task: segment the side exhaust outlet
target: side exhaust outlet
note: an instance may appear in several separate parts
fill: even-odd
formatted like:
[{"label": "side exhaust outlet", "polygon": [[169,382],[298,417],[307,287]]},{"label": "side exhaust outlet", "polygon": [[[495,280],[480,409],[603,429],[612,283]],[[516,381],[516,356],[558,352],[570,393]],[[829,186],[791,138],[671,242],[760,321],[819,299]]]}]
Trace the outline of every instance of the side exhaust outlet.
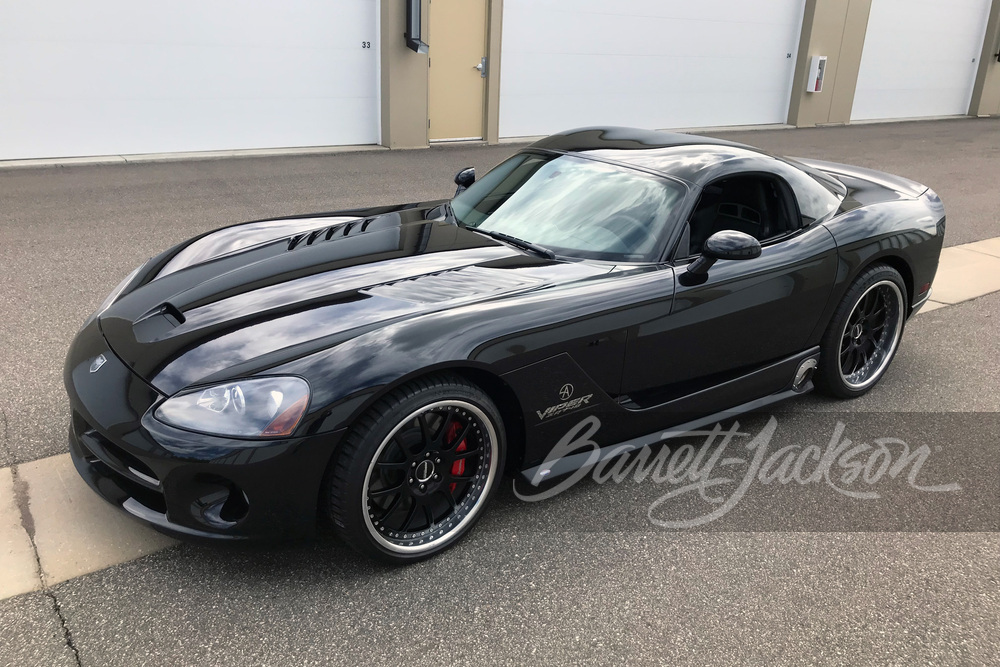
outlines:
[{"label": "side exhaust outlet", "polygon": [[803,361],[799,366],[796,372],[792,385],[793,391],[802,391],[808,383],[813,375],[818,364],[816,358],[811,358]]}]

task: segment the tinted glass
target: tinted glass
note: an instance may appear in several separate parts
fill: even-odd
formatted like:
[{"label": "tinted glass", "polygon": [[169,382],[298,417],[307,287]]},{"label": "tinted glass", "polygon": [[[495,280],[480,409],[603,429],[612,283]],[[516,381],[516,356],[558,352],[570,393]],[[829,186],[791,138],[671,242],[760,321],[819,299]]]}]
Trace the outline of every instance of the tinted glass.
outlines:
[{"label": "tinted glass", "polygon": [[683,186],[626,168],[568,155],[556,156],[526,153],[514,156],[491,171],[484,178],[456,197],[452,204],[455,215],[465,225],[504,233],[548,248],[559,254],[616,261],[650,261],[657,257],[672,212],[685,193]]}]

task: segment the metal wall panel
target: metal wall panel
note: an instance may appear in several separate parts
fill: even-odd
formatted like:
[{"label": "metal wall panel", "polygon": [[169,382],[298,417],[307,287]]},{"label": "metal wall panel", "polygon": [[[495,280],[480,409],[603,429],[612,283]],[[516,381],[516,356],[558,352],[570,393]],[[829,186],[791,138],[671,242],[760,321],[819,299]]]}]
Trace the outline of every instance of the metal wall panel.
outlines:
[{"label": "metal wall panel", "polygon": [[541,135],[576,126],[603,124],[634,125],[654,129],[780,123],[786,122],[805,0],[508,0],[504,1],[500,112],[500,135],[506,137]]},{"label": "metal wall panel", "polygon": [[0,2],[0,159],[377,143],[378,138],[377,77],[378,46],[376,0],[298,0],[284,4],[262,0],[177,0],[163,4],[128,0]]}]

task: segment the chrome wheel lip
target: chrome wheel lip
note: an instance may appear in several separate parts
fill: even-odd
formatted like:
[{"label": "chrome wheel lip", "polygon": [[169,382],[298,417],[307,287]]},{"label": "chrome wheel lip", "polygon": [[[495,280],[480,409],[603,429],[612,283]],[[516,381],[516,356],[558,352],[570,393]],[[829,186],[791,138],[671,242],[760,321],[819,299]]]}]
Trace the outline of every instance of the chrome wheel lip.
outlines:
[{"label": "chrome wheel lip", "polygon": [[866,296],[874,290],[884,287],[890,288],[895,298],[895,306],[896,312],[893,318],[893,327],[892,338],[887,348],[883,341],[876,350],[881,356],[876,367],[867,373],[864,380],[860,382],[852,382],[849,375],[844,375],[842,365],[840,369],[841,379],[847,387],[853,390],[863,390],[877,382],[885,371],[892,359],[900,341],[902,333],[904,318],[904,301],[902,292],[897,284],[890,280],[880,280],[870,286],[859,296],[846,319],[839,338],[841,342],[838,351],[838,365],[840,362],[839,355],[843,353],[843,342],[848,333],[848,328],[857,309],[864,301]]},{"label": "chrome wheel lip", "polygon": [[[369,462],[362,488],[361,501],[365,524],[372,538],[382,547],[394,553],[415,555],[438,549],[456,539],[467,525],[473,521],[481,510],[493,486],[497,467],[496,463],[499,452],[497,433],[492,421],[481,408],[467,401],[459,399],[447,399],[429,404],[414,411],[398,422],[380,444]],[[444,408],[456,408],[468,411],[478,420],[485,430],[485,435],[488,441],[488,466],[487,477],[473,505],[460,520],[457,524],[435,537],[432,530],[426,542],[414,545],[401,545],[386,538],[375,526],[368,510],[369,484],[375,467],[383,451],[401,429],[422,414]]]}]

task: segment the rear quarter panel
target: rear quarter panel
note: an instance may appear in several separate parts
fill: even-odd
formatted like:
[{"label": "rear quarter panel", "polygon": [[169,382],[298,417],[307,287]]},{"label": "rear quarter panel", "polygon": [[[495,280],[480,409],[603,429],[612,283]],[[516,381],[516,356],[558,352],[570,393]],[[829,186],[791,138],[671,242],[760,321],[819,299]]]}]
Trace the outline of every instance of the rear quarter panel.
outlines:
[{"label": "rear quarter panel", "polygon": [[[840,260],[835,284],[824,322],[828,322],[847,289],[861,271],[880,260],[902,270],[911,307],[925,298],[926,294],[920,294],[921,287],[933,282],[944,240],[945,222],[944,208],[939,197],[929,190],[917,199],[903,199],[872,204],[851,210],[824,223],[836,240]],[[820,330],[812,336],[817,343],[824,332]]]}]

